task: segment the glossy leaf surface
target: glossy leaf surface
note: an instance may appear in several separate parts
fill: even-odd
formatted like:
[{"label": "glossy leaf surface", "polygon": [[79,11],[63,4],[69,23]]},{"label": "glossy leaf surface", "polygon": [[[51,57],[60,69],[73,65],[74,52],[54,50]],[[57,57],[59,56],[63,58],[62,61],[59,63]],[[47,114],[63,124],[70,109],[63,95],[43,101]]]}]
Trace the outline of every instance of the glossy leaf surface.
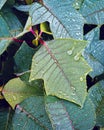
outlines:
[{"label": "glossy leaf surface", "polygon": [[36,129],[34,130],[52,130],[52,127],[49,119],[45,110],[44,100],[43,96],[33,96],[35,97],[31,97],[22,102],[21,104],[17,105],[14,117],[13,118],[13,123],[14,129],[19,130],[25,129],[26,130],[32,129],[32,130]]},{"label": "glossy leaf surface", "polygon": [[15,105],[19,103],[25,99],[31,96],[38,95],[38,94],[42,95],[43,94],[41,89],[40,89],[36,86],[31,86],[28,84],[26,84],[23,82],[18,78],[14,79],[13,79],[8,82],[5,87],[3,91],[3,93],[6,99],[13,108],[15,107]]},{"label": "glossy leaf surface", "polygon": [[46,109],[50,119],[52,123],[53,129],[67,130],[71,129],[69,130],[85,130],[92,129],[94,127],[95,123],[95,116],[96,118],[95,113],[94,106],[90,99],[87,97],[85,102],[83,108],[81,108],[77,105],[66,101],[65,100],[61,100],[57,99],[54,97],[49,97],[49,95],[46,99]]},{"label": "glossy leaf surface", "polygon": [[47,43],[46,46],[42,46],[39,50],[34,56],[32,60],[32,64],[30,77],[30,81],[37,79],[43,79],[44,81],[45,88],[47,96],[48,95],[53,95],[76,103],[82,106],[84,101],[86,97],[86,74],[91,70],[86,62],[83,58],[81,54],[83,50],[83,49],[86,45],[86,42],[82,41],[79,41],[71,39],[58,39]]},{"label": "glossy leaf surface", "polygon": [[54,37],[57,38],[67,38],[69,37],[77,39],[83,39],[83,28],[84,20],[82,16],[71,6],[70,6],[72,1],[66,0],[67,1],[62,1],[48,0],[44,0],[43,3],[43,5],[36,3],[34,3],[31,7],[29,11],[29,13],[32,18],[32,24],[34,25],[47,21],[50,23],[50,27],[52,31]]}]

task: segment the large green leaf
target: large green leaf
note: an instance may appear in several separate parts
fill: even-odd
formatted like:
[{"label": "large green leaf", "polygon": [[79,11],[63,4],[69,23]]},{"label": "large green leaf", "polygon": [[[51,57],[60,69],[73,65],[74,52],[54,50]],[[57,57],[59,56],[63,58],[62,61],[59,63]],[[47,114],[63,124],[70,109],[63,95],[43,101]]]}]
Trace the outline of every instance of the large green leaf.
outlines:
[{"label": "large green leaf", "polygon": [[94,128],[95,122],[95,111],[94,106],[90,99],[87,97],[85,102],[83,108],[81,108],[75,104],[68,102],[64,100],[60,100],[55,98],[56,97],[48,97],[50,96],[46,97],[46,110],[48,114],[52,124],[53,128],[53,129],[68,130],[74,130],[72,129],[79,130],[92,130],[93,126]]},{"label": "large green leaf", "polygon": [[29,10],[29,13],[32,19],[32,24],[34,25],[47,21],[50,23],[50,27],[55,38],[59,38],[60,37],[64,38],[71,37],[77,39],[83,39],[83,28],[84,20],[82,16],[71,6],[71,3],[74,1],[65,0],[67,1],[59,0],[61,1],[51,0],[43,0],[43,4],[42,5],[38,3],[34,3]]},{"label": "large green leaf", "polygon": [[30,82],[31,80],[40,79],[44,79],[44,83],[47,96],[48,95],[54,95],[60,98],[62,98],[76,103],[82,106],[86,96],[86,77],[87,73],[91,70],[88,65],[83,58],[81,54],[86,44],[86,42],[85,41],[81,41],[70,39],[58,39],[47,43],[46,46],[42,46],[39,50],[34,56],[32,60],[32,65],[30,77]]},{"label": "large green leaf", "polygon": [[80,12],[84,17],[86,19],[87,23],[91,24],[95,24],[102,25],[104,22],[104,17],[103,19],[104,15],[104,0],[84,0],[83,4],[80,10]]},{"label": "large green leaf", "polygon": [[42,96],[33,96],[35,97],[31,97],[27,99],[19,105],[17,105],[14,117],[13,116],[13,121],[12,121],[14,128],[14,130],[24,130],[22,129],[29,130],[52,130],[51,124],[49,119],[45,110],[44,99],[44,97]]},{"label": "large green leaf", "polygon": [[104,127],[104,80],[102,81],[101,81],[95,85],[91,88],[90,88],[89,92],[89,96],[93,102],[95,107],[96,113],[96,118],[97,116],[96,121],[96,125],[102,127]]},{"label": "large green leaf", "polygon": [[13,108],[15,107],[15,105],[19,103],[25,99],[31,96],[38,95],[43,95],[43,91],[40,89],[38,88],[40,87],[35,86],[31,86],[28,84],[26,84],[23,82],[18,78],[10,80],[7,84],[6,83],[4,90],[3,88],[3,93],[6,99]]}]

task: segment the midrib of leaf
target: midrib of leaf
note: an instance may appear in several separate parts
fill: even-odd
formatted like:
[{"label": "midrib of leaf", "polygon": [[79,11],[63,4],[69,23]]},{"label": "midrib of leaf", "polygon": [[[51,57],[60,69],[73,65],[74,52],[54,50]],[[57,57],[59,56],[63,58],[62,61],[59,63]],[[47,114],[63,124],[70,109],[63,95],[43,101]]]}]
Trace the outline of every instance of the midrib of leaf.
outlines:
[{"label": "midrib of leaf", "polygon": [[89,16],[94,15],[96,13],[100,13],[98,12],[104,11],[104,8],[96,11],[94,11],[94,12],[84,16],[85,18]]},{"label": "midrib of leaf", "polygon": [[[45,0],[43,5],[42,5],[38,3],[34,3],[31,7],[29,11],[30,17],[32,17],[32,24],[34,25],[39,24],[43,22],[48,21],[50,23],[50,27],[54,37],[57,38],[69,38],[69,37],[77,39],[83,39],[82,33],[83,27],[82,29],[84,22],[84,18],[80,15],[78,11],[76,11],[69,3],[69,7],[68,4],[69,1],[68,0],[60,4],[60,6],[56,5],[54,8],[54,2],[53,4],[51,0],[49,3]],[[56,12],[59,11],[59,14]],[[71,24],[73,25],[71,28]],[[59,10],[58,8],[59,6]],[[74,26],[75,24],[75,28]],[[65,7],[67,8],[64,8]]]},{"label": "midrib of leaf", "polygon": [[[70,116],[63,102],[64,101],[59,101],[57,98],[55,102],[54,101],[52,102],[47,102],[47,99],[49,99],[49,97],[46,97],[45,104],[47,113],[49,117],[53,127],[53,129],[59,129],[59,128],[63,129],[63,127],[64,127],[65,130],[65,126],[67,130],[72,129],[70,130],[74,130],[74,125],[72,123],[72,119],[71,121]],[[63,126],[62,121],[63,123],[64,121],[64,126]],[[60,126],[57,125],[60,124]]]},{"label": "midrib of leaf", "polygon": [[[80,57],[79,61],[77,61],[75,60],[75,56],[81,52],[85,46],[84,42],[78,41],[71,39],[56,39],[54,40],[49,42],[44,46],[42,46],[38,52],[34,55],[32,61],[31,72],[29,80],[30,81],[37,79],[43,79],[44,81],[45,88],[47,96],[48,95],[53,95],[58,97],[75,103],[79,105],[83,105],[84,99],[85,101],[86,91],[85,76],[90,70],[89,66],[87,65],[85,61],[80,54],[79,58]],[[73,55],[69,55],[68,53],[68,50],[72,49],[74,46],[74,50],[72,54]],[[83,70],[80,74],[78,73],[80,65],[81,65]],[[84,94],[80,93],[81,89],[82,90]],[[80,80],[81,76],[83,79],[83,81]],[[77,68],[78,66],[78,70]]]},{"label": "midrib of leaf", "polygon": [[[48,11],[52,14],[50,15],[53,15],[55,17],[52,19],[56,18],[59,22],[60,24],[58,26],[59,28],[60,25],[63,26],[63,27],[66,31],[68,35],[69,34],[70,37],[71,35],[68,31],[67,29],[58,18],[54,15],[51,10],[49,10],[47,6],[43,4],[43,5],[47,10]],[[56,29],[58,30],[58,28]],[[52,20],[52,21],[53,21],[54,20]]]},{"label": "midrib of leaf", "polygon": [[[35,121],[35,122],[46,130],[47,130],[49,129],[45,126],[34,116],[25,109],[19,105],[18,104],[16,109],[18,109],[24,113],[27,117],[28,118],[30,118]],[[34,107],[34,109],[35,109],[35,108]]]},{"label": "midrib of leaf", "polygon": [[43,6],[41,5],[38,9],[37,7],[36,12],[37,10],[43,8],[41,7],[46,7],[44,8],[48,11],[46,11],[40,15],[39,16],[36,21],[42,16],[48,12],[50,12],[50,15],[47,19],[51,17],[52,16],[53,16],[52,23],[54,20],[54,18],[56,18],[60,24],[58,25],[57,29],[58,31],[58,28],[60,25],[64,27],[63,28],[66,30],[67,34],[69,34],[71,36],[68,31],[67,29],[62,23],[52,12],[47,6],[43,4]]},{"label": "midrib of leaf", "polygon": [[[45,45],[44,45],[46,49],[46,50],[50,56],[54,61],[54,64],[58,65],[57,66],[60,70],[60,71],[69,85],[71,89],[74,87],[70,82],[72,81],[69,81],[70,79],[69,80],[63,69],[60,65],[54,54],[53,54],[51,50],[48,46],[49,45],[45,43]],[[77,100],[78,99],[80,101],[80,99],[76,93]],[[64,52],[65,52],[65,51],[64,50]],[[53,65],[53,64],[52,63],[52,65]],[[49,77],[50,77],[50,76],[49,75]],[[56,77],[55,76],[55,78],[56,78]],[[72,91],[73,91],[73,90],[72,89]],[[82,102],[80,102],[80,103],[81,103]]]},{"label": "midrib of leaf", "polygon": [[63,107],[66,112],[66,116],[67,116],[71,124],[73,130],[74,130],[74,127],[71,120],[69,115],[67,111],[65,106],[64,105],[62,101],[61,103]]}]

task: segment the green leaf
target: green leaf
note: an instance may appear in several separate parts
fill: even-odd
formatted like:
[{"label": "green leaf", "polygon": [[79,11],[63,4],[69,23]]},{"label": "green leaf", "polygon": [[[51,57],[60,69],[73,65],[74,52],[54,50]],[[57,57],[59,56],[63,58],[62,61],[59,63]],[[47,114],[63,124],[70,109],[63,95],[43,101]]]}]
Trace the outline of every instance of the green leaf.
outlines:
[{"label": "green leaf", "polygon": [[4,8],[3,9],[1,13],[0,11],[0,26],[1,24],[0,29],[0,37],[5,37],[9,36],[7,37],[11,36],[13,36],[11,37],[18,35],[21,31],[22,33],[22,26],[20,22],[16,16],[14,14],[10,8],[6,7]]},{"label": "green leaf", "polygon": [[52,34],[51,30],[49,29],[48,24],[47,22],[44,22],[40,24],[40,30],[43,32],[47,34]]},{"label": "green leaf", "polygon": [[95,85],[91,88],[90,88],[89,92],[89,96],[93,102],[95,107],[96,113],[96,125],[102,127],[104,127],[104,85],[103,87],[104,83],[104,79],[103,81],[101,81]]},{"label": "green leaf", "polygon": [[10,80],[7,84],[6,83],[4,90],[3,88],[3,93],[6,99],[13,108],[15,107],[15,105],[19,103],[25,99],[31,96],[38,95],[43,95],[43,91],[36,86],[31,86],[28,84],[26,84],[23,82],[18,78]]},{"label": "green leaf", "polygon": [[0,3],[0,10],[6,2],[8,0],[1,0]]},{"label": "green leaf", "polygon": [[59,130],[57,129],[62,130],[74,130],[74,127],[71,120],[70,121],[70,116],[69,116],[67,111],[63,104],[57,100],[55,102],[54,96],[52,100],[52,97],[47,97],[48,103],[46,103],[46,109],[52,124],[54,130]]},{"label": "green leaf", "polygon": [[52,124],[54,130],[55,129],[60,128],[60,130],[62,129],[67,130],[73,130],[71,129],[80,130],[92,130],[93,126],[94,128],[95,122],[95,111],[94,106],[90,99],[87,97],[85,102],[83,108],[82,108],[75,104],[68,102],[64,100],[60,100],[55,98],[56,97],[48,97],[50,96],[46,97],[46,110],[48,114]]},{"label": "green leaf", "polygon": [[47,43],[46,46],[42,46],[39,50],[34,56],[32,60],[32,66],[31,70],[30,81],[32,80],[39,79],[44,79],[44,83],[47,96],[48,95],[53,95],[63,99],[65,99],[78,104],[82,106],[86,97],[86,77],[87,73],[91,70],[88,65],[83,58],[81,54],[86,44],[86,42],[84,41],[80,41],[72,39],[57,39]]},{"label": "green leaf", "polygon": [[22,80],[28,81],[29,80],[30,72],[29,72],[31,68],[32,59],[33,55],[35,52],[35,50],[31,48],[24,42],[24,44],[22,44],[22,45],[18,51],[15,56],[15,62],[16,64],[15,73],[28,73],[22,76]]},{"label": "green leaf", "polygon": [[71,6],[70,5],[73,1],[66,0],[66,1],[47,0],[43,0],[43,5],[36,3],[32,4],[31,8],[29,9],[29,13],[32,19],[32,24],[34,25],[47,21],[50,23],[50,27],[54,37],[57,38],[67,38],[69,37],[77,39],[83,39],[83,28],[84,20],[82,16]]},{"label": "green leaf", "polygon": [[87,22],[87,23],[91,24],[95,24],[102,25],[104,22],[104,17],[103,19],[104,15],[104,1],[102,0],[84,0],[83,4],[80,10],[80,12],[86,20]]},{"label": "green leaf", "polygon": [[15,114],[12,121],[13,122],[14,130],[23,130],[21,129],[30,130],[28,129],[33,130],[52,130],[51,124],[49,119],[45,110],[44,100],[43,96],[33,96],[35,97],[31,97],[22,102],[19,106],[18,104],[16,108]]}]

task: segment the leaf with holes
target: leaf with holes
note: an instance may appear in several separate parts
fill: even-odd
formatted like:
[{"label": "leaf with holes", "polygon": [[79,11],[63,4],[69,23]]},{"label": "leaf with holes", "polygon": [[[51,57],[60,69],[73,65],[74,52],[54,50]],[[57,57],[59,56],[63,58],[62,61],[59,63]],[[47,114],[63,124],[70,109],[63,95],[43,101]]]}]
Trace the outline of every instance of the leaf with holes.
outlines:
[{"label": "leaf with holes", "polygon": [[29,130],[52,130],[52,127],[49,119],[47,114],[45,110],[44,99],[44,97],[42,96],[33,96],[35,97],[31,97],[27,99],[18,105],[17,106],[15,112],[15,114],[12,120],[13,125],[15,130],[23,130],[23,129],[27,130],[31,129]]},{"label": "leaf with holes", "polygon": [[104,0],[84,0],[84,1],[80,9],[80,12],[86,20],[87,22],[87,23],[91,24],[95,24],[102,25],[104,22]]},{"label": "leaf with holes", "polygon": [[43,0],[43,4],[42,5],[38,3],[34,3],[29,10],[29,13],[32,19],[32,24],[34,25],[47,21],[50,23],[50,27],[55,38],[59,38],[60,37],[65,38],[69,37],[77,39],[83,39],[83,28],[84,20],[82,16],[71,6],[71,3],[74,1],[65,0],[67,1],[60,0],[62,1],[50,0]]},{"label": "leaf with holes", "polygon": [[3,88],[3,92],[4,96],[11,106],[14,108],[16,104],[20,103],[22,101],[27,98],[31,96],[38,95],[42,95],[43,93],[41,89],[40,89],[36,86],[31,86],[28,84],[26,84],[23,82],[18,78],[10,80],[7,84],[6,83],[4,90]]},{"label": "leaf with holes", "polygon": [[39,79],[43,79],[44,81],[45,88],[47,96],[48,95],[53,95],[76,103],[82,106],[86,96],[86,77],[87,73],[91,70],[86,62],[83,58],[81,54],[83,50],[83,49],[86,45],[86,42],[84,41],[75,40],[71,39],[58,39],[49,42],[44,46],[42,46],[39,50],[34,56],[32,60],[32,64],[30,77],[30,81],[32,80]]}]

